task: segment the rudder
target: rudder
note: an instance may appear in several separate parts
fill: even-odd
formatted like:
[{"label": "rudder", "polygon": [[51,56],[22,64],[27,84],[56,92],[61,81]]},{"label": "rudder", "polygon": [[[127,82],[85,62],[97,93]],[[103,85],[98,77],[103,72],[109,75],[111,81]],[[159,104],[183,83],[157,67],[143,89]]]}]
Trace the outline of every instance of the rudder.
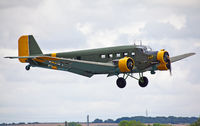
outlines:
[{"label": "rudder", "polygon": [[[28,56],[41,55],[43,54],[40,48],[34,38],[33,35],[24,35],[20,37],[18,41],[18,56]],[[27,62],[27,58],[19,58],[19,61],[23,63],[26,63]]]}]

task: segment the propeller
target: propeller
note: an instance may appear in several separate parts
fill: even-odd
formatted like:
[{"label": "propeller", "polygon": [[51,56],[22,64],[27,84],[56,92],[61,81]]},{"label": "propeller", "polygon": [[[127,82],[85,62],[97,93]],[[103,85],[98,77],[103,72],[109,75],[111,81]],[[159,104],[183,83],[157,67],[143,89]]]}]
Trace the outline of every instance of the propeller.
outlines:
[{"label": "propeller", "polygon": [[164,60],[167,64],[166,65],[169,70],[171,76],[172,74],[171,62],[170,59],[169,54],[170,53],[166,52],[164,54]]},{"label": "propeller", "polygon": [[128,69],[131,70],[133,69],[134,65],[133,61],[130,59],[128,59],[127,64]]},{"label": "propeller", "polygon": [[169,62],[166,64],[169,64],[169,67],[168,67],[170,74],[171,77],[172,75],[172,73],[171,62],[169,58]]}]

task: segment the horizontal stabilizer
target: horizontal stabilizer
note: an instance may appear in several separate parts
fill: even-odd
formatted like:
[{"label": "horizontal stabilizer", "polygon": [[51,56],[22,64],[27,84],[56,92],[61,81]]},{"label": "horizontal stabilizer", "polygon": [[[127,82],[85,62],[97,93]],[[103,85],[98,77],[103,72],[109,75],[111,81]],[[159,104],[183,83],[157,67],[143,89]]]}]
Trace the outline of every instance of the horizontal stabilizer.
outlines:
[{"label": "horizontal stabilizer", "polygon": [[35,58],[40,56],[6,56],[8,57],[3,57],[6,58],[14,59],[25,58]]}]

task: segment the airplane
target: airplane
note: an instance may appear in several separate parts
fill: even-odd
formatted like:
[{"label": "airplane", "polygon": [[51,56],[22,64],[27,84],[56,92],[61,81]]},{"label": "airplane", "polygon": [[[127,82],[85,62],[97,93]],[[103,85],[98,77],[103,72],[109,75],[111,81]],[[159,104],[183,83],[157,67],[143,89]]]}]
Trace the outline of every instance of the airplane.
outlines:
[{"label": "airplane", "polygon": [[[93,49],[65,52],[56,53],[44,54],[43,53],[32,35],[24,35],[19,38],[18,43],[18,56],[12,57],[4,57],[13,59],[17,58],[22,63],[28,63],[28,65],[24,68],[29,71],[31,67],[38,67],[56,70],[66,71],[88,77],[91,77],[96,74],[107,74],[107,77],[113,76],[117,76],[118,78],[116,81],[117,86],[120,88],[124,88],[126,85],[126,78],[131,77],[138,80],[139,86],[145,88],[148,84],[148,78],[142,75],[145,71],[150,71],[151,74],[155,74],[155,71],[159,70],[161,71],[165,71],[169,70],[171,75],[171,63],[175,62],[190,56],[195,55],[195,53],[188,53],[172,57],[170,57],[168,52],[164,49],[157,51],[153,51],[149,46],[141,45],[130,45],[110,47]],[[134,72],[139,74],[139,78],[133,76]],[[121,73],[124,76],[120,77]]]}]

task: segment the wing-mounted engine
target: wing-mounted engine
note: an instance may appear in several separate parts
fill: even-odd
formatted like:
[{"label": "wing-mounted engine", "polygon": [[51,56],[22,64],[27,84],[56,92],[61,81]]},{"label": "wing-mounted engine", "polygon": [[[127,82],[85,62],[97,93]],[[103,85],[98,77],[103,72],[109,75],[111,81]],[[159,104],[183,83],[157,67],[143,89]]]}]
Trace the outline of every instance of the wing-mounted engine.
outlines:
[{"label": "wing-mounted engine", "polygon": [[171,64],[170,60],[169,53],[163,49],[159,51],[158,50],[157,57],[158,62],[159,60],[159,65],[157,67],[158,70],[170,70],[171,72]]},{"label": "wing-mounted engine", "polygon": [[134,68],[135,64],[134,60],[130,57],[125,57],[121,59],[120,60],[119,58],[118,65],[120,72],[129,72]]}]

